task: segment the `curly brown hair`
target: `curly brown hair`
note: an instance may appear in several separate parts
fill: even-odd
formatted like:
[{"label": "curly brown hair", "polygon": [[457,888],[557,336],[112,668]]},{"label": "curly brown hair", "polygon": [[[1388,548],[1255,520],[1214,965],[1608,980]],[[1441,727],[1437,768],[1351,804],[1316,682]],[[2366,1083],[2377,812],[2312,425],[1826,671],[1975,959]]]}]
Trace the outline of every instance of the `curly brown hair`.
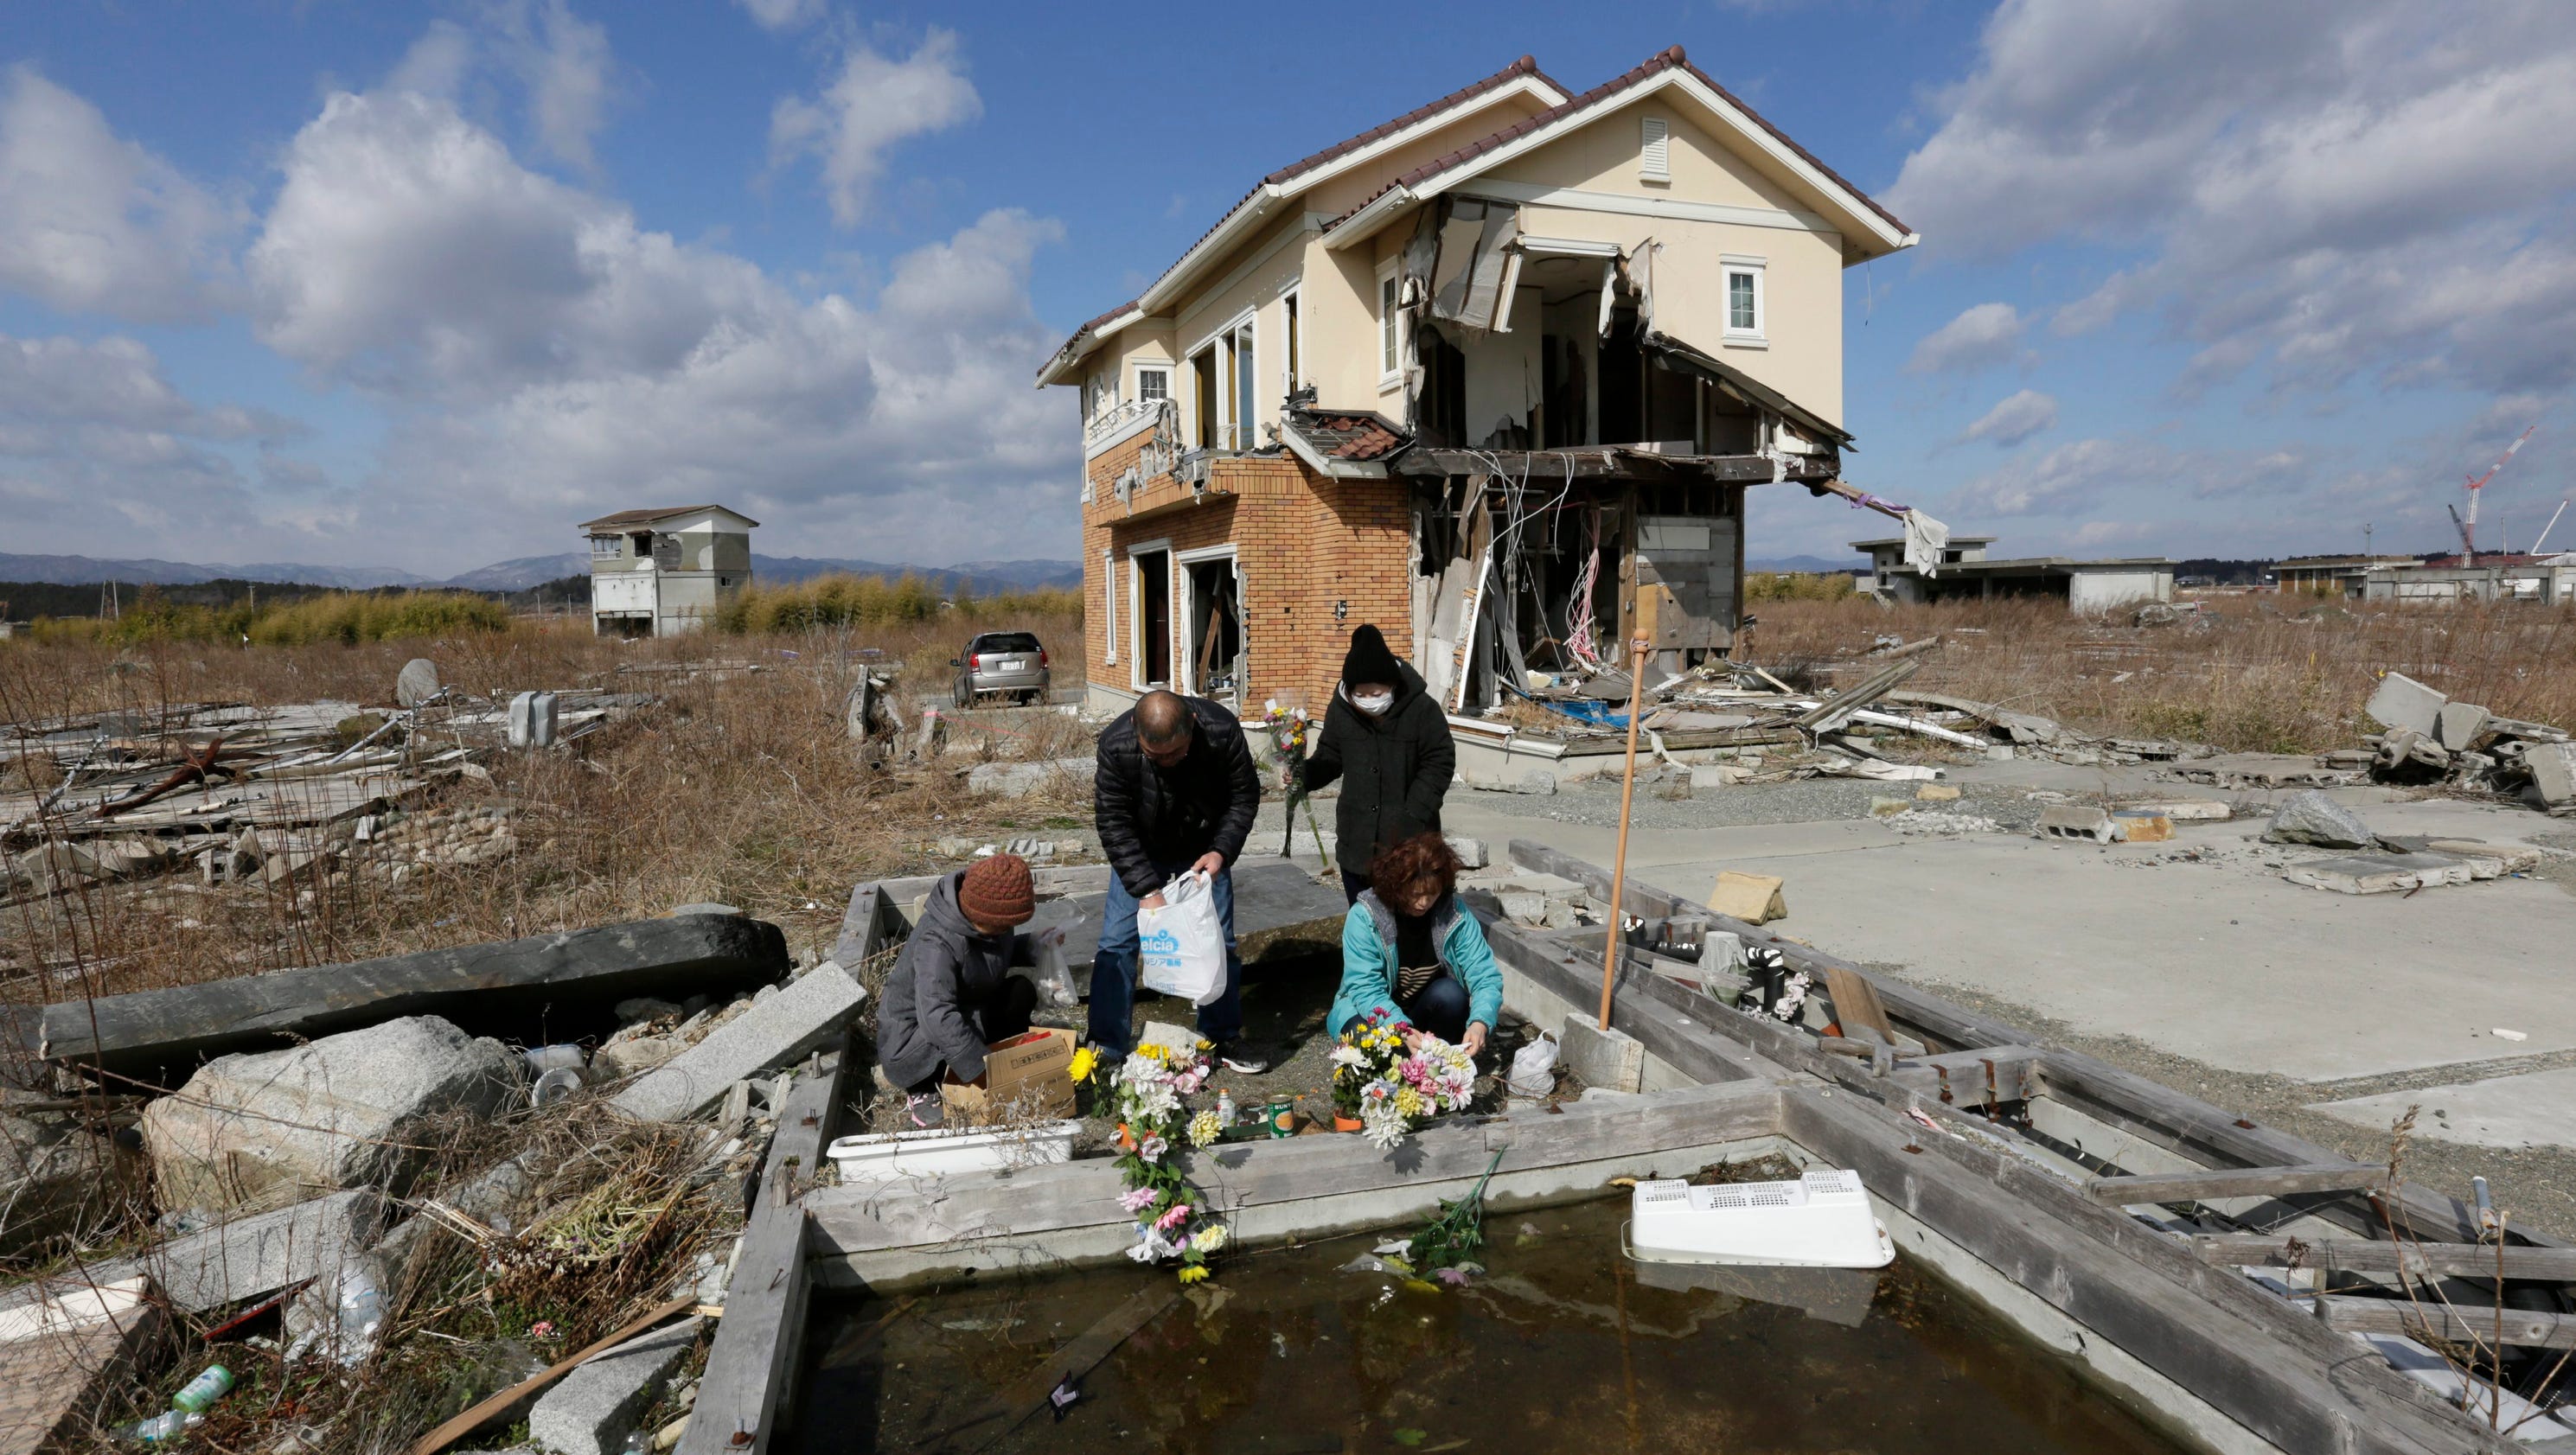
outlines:
[{"label": "curly brown hair", "polygon": [[1436,882],[1441,896],[1451,892],[1463,863],[1438,831],[1429,831],[1385,845],[1372,859],[1369,871],[1370,885],[1390,910],[1394,910],[1403,890],[1415,888],[1427,881]]}]

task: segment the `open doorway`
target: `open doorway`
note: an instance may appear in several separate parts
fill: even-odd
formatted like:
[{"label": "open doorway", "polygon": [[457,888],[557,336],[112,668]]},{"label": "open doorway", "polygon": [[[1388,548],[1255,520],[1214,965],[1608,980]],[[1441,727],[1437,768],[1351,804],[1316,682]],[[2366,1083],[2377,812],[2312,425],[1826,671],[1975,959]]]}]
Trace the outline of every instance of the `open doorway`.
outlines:
[{"label": "open doorway", "polygon": [[1134,621],[1138,639],[1135,644],[1135,685],[1140,688],[1169,685],[1173,679],[1171,659],[1171,558],[1168,549],[1135,552],[1131,557],[1136,579]]},{"label": "open doorway", "polygon": [[1185,640],[1188,657],[1185,677],[1191,692],[1229,702],[1238,701],[1242,666],[1242,630],[1239,581],[1233,547],[1228,546],[1201,553],[1188,553],[1180,559],[1186,573],[1187,607]]}]

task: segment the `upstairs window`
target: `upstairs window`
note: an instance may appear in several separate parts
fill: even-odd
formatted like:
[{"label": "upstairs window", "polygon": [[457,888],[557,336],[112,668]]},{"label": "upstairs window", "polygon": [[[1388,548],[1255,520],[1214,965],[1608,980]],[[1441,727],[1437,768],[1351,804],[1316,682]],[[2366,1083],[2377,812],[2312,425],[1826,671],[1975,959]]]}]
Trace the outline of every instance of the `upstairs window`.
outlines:
[{"label": "upstairs window", "polygon": [[1137,397],[1142,403],[1156,404],[1168,400],[1170,395],[1169,369],[1161,367],[1144,367],[1137,371]]},{"label": "upstairs window", "polygon": [[614,557],[619,554],[619,537],[612,535],[594,535],[589,537],[591,555],[595,558]]},{"label": "upstairs window", "polygon": [[1401,317],[1398,304],[1399,288],[1394,262],[1390,261],[1378,275],[1378,291],[1381,358],[1381,389],[1391,387],[1399,381],[1401,368]]},{"label": "upstairs window", "polygon": [[1728,255],[1720,259],[1724,278],[1725,338],[1731,344],[1761,346],[1767,342],[1764,293],[1765,263],[1762,259]]}]

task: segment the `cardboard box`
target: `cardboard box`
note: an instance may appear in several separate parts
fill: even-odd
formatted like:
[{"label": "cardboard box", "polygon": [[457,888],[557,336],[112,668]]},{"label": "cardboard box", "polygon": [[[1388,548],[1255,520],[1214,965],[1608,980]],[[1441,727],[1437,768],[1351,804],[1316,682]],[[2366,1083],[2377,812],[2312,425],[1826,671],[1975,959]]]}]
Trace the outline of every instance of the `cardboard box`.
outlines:
[{"label": "cardboard box", "polygon": [[1069,1070],[1075,1047],[1074,1032],[1055,1028],[1039,1028],[989,1047],[984,1088],[946,1084],[940,1089],[950,1124],[988,1125],[1019,1117],[1069,1117],[1074,1113],[1075,1097]]}]

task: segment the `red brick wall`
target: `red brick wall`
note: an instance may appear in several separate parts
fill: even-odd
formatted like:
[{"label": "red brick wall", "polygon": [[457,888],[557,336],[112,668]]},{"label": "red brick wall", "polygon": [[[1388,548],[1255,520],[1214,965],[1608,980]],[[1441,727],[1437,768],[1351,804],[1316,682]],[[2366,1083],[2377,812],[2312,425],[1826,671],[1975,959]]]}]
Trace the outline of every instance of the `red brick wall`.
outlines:
[{"label": "red brick wall", "polygon": [[[1353,627],[1373,620],[1401,655],[1410,638],[1408,507],[1402,481],[1339,481],[1313,475],[1293,456],[1213,460],[1204,498],[1164,476],[1144,484],[1123,503],[1102,483],[1095,483],[1093,504],[1085,510],[1084,549],[1086,646],[1092,681],[1126,690],[1134,678],[1124,647],[1132,632],[1127,552],[1137,542],[1168,539],[1175,553],[1232,541],[1243,588],[1248,666],[1244,708],[1256,713],[1266,698],[1302,699],[1315,710],[1327,702]],[[1102,550],[1113,551],[1122,660],[1109,664],[1102,577]],[[1133,461],[1138,441],[1103,454],[1087,472],[1095,482],[1114,481]],[[1174,642],[1174,660],[1180,660],[1185,644]],[[1181,600],[1184,585],[1176,579],[1174,601]]]}]

